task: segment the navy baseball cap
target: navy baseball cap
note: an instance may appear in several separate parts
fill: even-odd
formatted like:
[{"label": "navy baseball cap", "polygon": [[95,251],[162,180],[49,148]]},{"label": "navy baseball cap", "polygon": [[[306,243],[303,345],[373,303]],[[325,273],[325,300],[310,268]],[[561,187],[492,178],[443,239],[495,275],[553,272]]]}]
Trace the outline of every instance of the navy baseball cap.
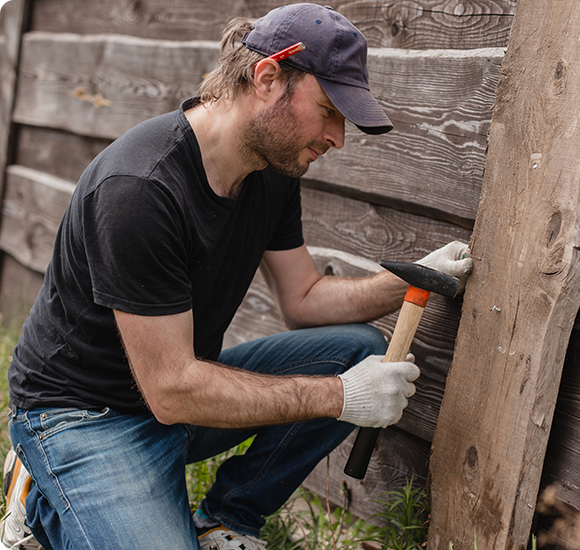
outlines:
[{"label": "navy baseball cap", "polygon": [[264,55],[269,56],[300,41],[305,45],[305,50],[295,54],[284,61],[294,67],[314,75],[327,96],[344,117],[356,125],[359,129],[368,134],[380,134],[388,132],[393,129],[392,123],[370,92],[367,67],[367,41],[363,34],[343,16],[328,6],[324,7],[316,4],[300,3],[277,8],[254,22],[252,30],[243,36],[242,43],[248,48]]}]

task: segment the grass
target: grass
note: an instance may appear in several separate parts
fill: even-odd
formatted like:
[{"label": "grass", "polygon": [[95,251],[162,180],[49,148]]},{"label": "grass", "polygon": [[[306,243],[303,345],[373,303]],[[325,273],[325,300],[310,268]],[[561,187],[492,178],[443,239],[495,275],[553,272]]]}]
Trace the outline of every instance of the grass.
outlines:
[{"label": "grass", "polygon": [[[266,524],[261,533],[261,537],[268,542],[268,550],[355,550],[365,543],[374,543],[373,548],[384,550],[413,550],[426,541],[426,529],[423,522],[419,528],[419,518],[425,512],[426,502],[424,491],[412,488],[412,481],[407,481],[406,487],[383,495],[378,503],[382,510],[377,516],[383,519],[387,526],[379,527],[354,517],[343,507],[331,507],[327,498],[323,498],[301,487],[283,508],[266,519]],[[9,403],[7,373],[14,347],[18,339],[18,332],[0,325],[0,466],[3,466],[5,457],[11,446],[8,425]],[[252,444],[249,440],[227,452],[206,461],[187,466],[186,479],[191,505],[194,510],[212,484],[219,465],[235,454],[241,454]],[[4,493],[0,491],[0,512],[5,509]],[[345,490],[345,504],[347,498]]]},{"label": "grass", "polygon": [[428,520],[427,497],[424,487],[413,487],[413,480],[408,478],[404,487],[388,493],[379,501],[374,501],[381,505],[382,511],[375,516],[385,519],[385,526],[382,530],[384,538],[382,548],[396,550],[418,550],[423,548],[428,534]]},{"label": "grass", "polygon": [[[7,371],[12,358],[12,352],[17,342],[19,334],[14,330],[9,330],[0,324],[0,462],[3,471],[4,460],[11,446],[8,425],[9,403]],[[3,491],[0,491],[0,500],[1,510],[4,510],[5,502],[5,497]]]}]

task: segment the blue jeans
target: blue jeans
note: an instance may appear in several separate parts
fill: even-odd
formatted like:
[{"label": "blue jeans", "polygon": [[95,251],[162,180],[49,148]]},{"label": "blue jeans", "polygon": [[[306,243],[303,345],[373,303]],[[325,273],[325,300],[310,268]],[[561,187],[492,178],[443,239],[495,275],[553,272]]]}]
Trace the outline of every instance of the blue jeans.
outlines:
[{"label": "blue jeans", "polygon": [[[15,450],[36,483],[26,501],[27,519],[34,535],[47,550],[151,549],[172,548],[183,550],[198,550],[199,544],[190,512],[185,480],[185,465],[211,457],[240,443],[256,433],[254,442],[244,455],[230,458],[219,469],[215,483],[200,506],[206,514],[235,531],[257,536],[266,516],[279,509],[316,465],[352,432],[352,425],[327,418],[289,425],[243,430],[226,430],[179,424],[169,426],[160,424],[151,414],[125,415],[106,408],[101,411],[45,408],[27,411],[13,407],[10,419],[10,433]],[[386,352],[386,341],[378,329],[365,325],[344,325],[286,332],[223,350],[219,362],[253,371],[278,375],[334,375],[343,372],[369,355]]]}]

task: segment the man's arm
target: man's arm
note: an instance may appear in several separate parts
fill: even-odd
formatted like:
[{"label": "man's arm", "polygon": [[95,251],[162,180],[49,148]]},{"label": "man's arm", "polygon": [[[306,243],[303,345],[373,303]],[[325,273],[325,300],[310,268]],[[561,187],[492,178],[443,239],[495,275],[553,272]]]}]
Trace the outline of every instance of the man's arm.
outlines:
[{"label": "man's arm", "polygon": [[154,317],[132,315],[115,310],[115,316],[134,377],[148,406],[159,421],[166,424],[187,423],[212,427],[237,428],[287,423],[322,417],[339,417],[343,404],[343,388],[340,379],[335,377],[275,376],[258,374],[228,367],[212,362],[197,360],[193,350],[193,317],[191,311],[175,315]]},{"label": "man's arm", "polygon": [[[324,417],[338,418],[363,426],[386,426],[399,416],[414,388],[410,383],[418,377],[420,371],[410,362],[384,364],[379,356],[371,356],[349,370],[355,383],[344,385],[340,377],[310,376],[281,376],[263,375],[197,359],[193,349],[193,316],[191,311],[169,316],[140,316],[114,311],[115,317],[135,380],[148,406],[159,421],[166,424],[187,423],[212,427],[235,428],[280,424]],[[278,298],[288,324],[296,327],[371,320],[399,307],[407,285],[388,272],[358,279],[319,277],[306,247],[283,252],[267,252],[264,257],[266,276]],[[451,259],[448,250],[429,254],[431,266],[461,271],[464,264]],[[450,267],[441,261],[452,263]]]},{"label": "man's arm", "polygon": [[401,306],[408,284],[386,270],[366,277],[353,278],[330,276],[320,277],[307,249],[305,245],[295,249],[280,251],[265,251],[261,269],[270,288],[276,297],[285,322],[290,329],[356,322],[367,322],[381,317],[397,309]]},{"label": "man's arm", "polygon": [[[384,316],[400,307],[408,287],[406,283],[388,271],[382,271],[366,277],[347,278],[349,277],[320,276],[305,245],[291,250],[277,251],[268,251],[264,253],[261,269],[270,288],[276,297],[285,322],[290,329],[314,326],[360,322],[368,322]],[[462,289],[472,268],[472,260],[467,257],[467,245],[456,241],[436,250],[417,262],[421,264],[459,278]]]}]

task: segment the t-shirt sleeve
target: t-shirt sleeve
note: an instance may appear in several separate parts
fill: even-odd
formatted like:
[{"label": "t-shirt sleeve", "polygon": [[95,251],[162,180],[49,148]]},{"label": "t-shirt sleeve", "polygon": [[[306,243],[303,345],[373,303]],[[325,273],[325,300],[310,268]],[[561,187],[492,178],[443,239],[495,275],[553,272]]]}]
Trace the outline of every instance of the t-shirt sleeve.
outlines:
[{"label": "t-shirt sleeve", "polygon": [[301,217],[301,208],[300,179],[294,178],[291,184],[287,186],[288,191],[285,199],[284,212],[267,247],[268,250],[289,250],[301,246],[304,242]]},{"label": "t-shirt sleeve", "polygon": [[166,315],[184,312],[192,308],[192,292],[186,264],[188,236],[184,234],[183,215],[171,194],[154,182],[138,178],[117,176],[106,180],[92,193],[83,199],[83,224],[86,252],[95,303],[106,307],[138,315]]}]

